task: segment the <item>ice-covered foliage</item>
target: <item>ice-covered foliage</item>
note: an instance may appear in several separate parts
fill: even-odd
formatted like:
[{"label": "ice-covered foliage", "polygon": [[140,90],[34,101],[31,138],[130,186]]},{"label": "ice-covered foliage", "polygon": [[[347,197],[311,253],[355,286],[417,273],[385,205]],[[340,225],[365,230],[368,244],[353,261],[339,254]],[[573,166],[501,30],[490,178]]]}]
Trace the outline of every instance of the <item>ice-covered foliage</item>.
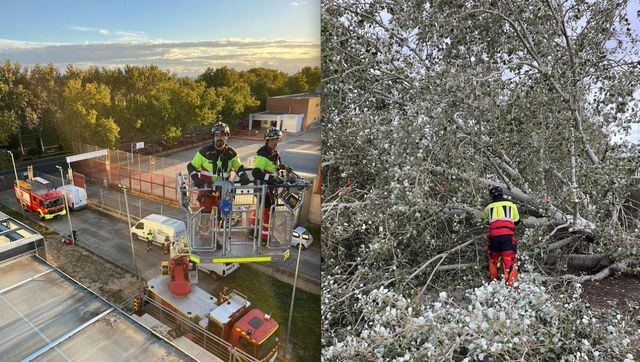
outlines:
[{"label": "ice-covered foliage", "polygon": [[[633,360],[639,351],[631,349],[631,339],[640,337],[632,318],[609,312],[593,312],[579,297],[581,285],[577,283],[572,293],[561,295],[549,293],[539,274],[527,274],[519,281],[519,292],[507,288],[501,283],[492,282],[467,291],[462,298],[453,298],[445,292],[440,292],[438,298],[425,305],[416,305],[401,295],[382,287],[365,294],[357,293],[353,296],[357,301],[352,308],[357,321],[345,329],[330,329],[331,310],[325,310],[323,321],[325,327],[323,359],[327,361],[338,360],[386,360],[390,361],[429,360],[515,360],[540,361]],[[332,289],[330,279],[322,287]]]}]

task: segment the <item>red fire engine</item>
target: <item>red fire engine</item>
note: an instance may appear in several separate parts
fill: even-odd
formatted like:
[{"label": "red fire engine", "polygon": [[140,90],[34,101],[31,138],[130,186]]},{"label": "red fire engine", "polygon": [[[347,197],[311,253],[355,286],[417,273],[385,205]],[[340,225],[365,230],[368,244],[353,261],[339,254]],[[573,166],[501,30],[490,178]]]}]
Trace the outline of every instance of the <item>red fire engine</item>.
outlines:
[{"label": "red fire engine", "polygon": [[37,182],[20,180],[14,186],[17,202],[23,205],[26,210],[32,212],[36,212],[39,216],[41,220],[47,220],[66,213],[63,199],[60,193]]}]

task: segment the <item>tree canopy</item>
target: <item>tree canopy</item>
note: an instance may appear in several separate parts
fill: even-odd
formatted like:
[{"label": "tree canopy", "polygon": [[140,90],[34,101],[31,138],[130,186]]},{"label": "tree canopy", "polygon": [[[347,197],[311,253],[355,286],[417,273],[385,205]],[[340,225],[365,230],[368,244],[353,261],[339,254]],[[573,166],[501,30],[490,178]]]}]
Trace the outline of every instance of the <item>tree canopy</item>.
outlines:
[{"label": "tree canopy", "polygon": [[265,108],[267,97],[285,94],[291,90],[287,86],[290,78],[299,77],[304,74],[304,84],[296,86],[295,91],[306,91],[315,89],[320,84],[319,67],[302,69],[299,73],[291,76],[277,70],[258,68],[241,71],[226,67],[205,70],[197,79],[181,78],[156,66],[125,66],[121,68],[100,68],[92,66],[84,70],[71,65],[62,73],[52,65],[36,65],[30,68],[6,60],[0,67],[0,144],[7,144],[13,138],[26,133],[37,133],[41,141],[43,131],[56,131],[69,141],[84,142],[111,148],[122,142],[138,140],[155,141],[175,139],[185,133],[197,132],[218,121],[227,122],[233,127],[250,113]]},{"label": "tree canopy", "polygon": [[[638,100],[633,94],[639,89],[637,34],[630,29],[626,1],[545,1],[424,1],[374,2],[327,1],[323,6],[322,38],[323,104],[323,150],[325,169],[323,180],[323,269],[328,280],[323,279],[324,346],[339,359],[404,357],[396,351],[421,350],[420,337],[409,332],[416,325],[402,316],[377,319],[369,316],[396,306],[402,299],[421,298],[430,292],[460,288],[480,288],[486,272],[483,209],[488,202],[487,186],[499,185],[518,203],[526,228],[518,231],[521,272],[550,272],[550,259],[565,261],[553,264],[553,272],[564,274],[568,253],[610,258],[613,270],[626,270],[639,263],[640,238],[628,196],[638,187],[633,177],[638,165],[639,147],[624,138],[638,117]],[[466,342],[443,346],[441,355],[411,354],[416,359],[460,359],[477,355],[461,348]],[[397,331],[397,337],[364,346],[347,337],[382,329]],[[386,300],[374,298],[380,287],[398,294]],[[516,359],[516,353],[501,351],[491,355],[497,359]],[[442,340],[466,339],[461,331]],[[417,314],[437,311],[422,304]],[[376,303],[382,310],[368,311],[368,303]],[[623,357],[608,349],[612,360]],[[537,352],[552,359],[541,347]]]}]

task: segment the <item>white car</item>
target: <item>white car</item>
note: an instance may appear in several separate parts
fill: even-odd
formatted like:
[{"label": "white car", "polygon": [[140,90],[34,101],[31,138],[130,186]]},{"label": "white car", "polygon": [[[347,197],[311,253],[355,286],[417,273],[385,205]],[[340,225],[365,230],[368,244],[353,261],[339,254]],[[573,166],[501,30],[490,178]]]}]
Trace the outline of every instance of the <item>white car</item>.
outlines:
[{"label": "white car", "polygon": [[225,276],[230,274],[234,271],[239,268],[239,263],[198,263],[198,268],[203,271],[207,272],[210,274],[213,272],[221,276]]},{"label": "white car", "polygon": [[313,242],[313,236],[303,227],[299,226],[294,229],[292,234],[291,245],[297,248],[300,243],[304,248],[308,248]]}]

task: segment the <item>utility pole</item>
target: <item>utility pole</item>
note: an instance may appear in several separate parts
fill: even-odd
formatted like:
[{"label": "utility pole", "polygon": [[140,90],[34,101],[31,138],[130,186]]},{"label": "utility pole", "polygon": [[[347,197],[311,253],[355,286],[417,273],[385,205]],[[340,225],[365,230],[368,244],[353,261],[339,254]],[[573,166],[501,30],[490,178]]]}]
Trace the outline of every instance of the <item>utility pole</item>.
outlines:
[{"label": "utility pole", "polygon": [[[73,245],[77,244],[76,243],[76,242],[72,226],[68,204],[66,194],[63,190],[64,195],[63,194],[63,199],[65,207],[66,212],[68,217],[68,220],[70,228],[70,233],[72,240]],[[58,168],[60,172],[61,176],[62,183],[63,189],[65,185],[64,178],[63,170],[61,166],[56,165],[56,168]]]}]

